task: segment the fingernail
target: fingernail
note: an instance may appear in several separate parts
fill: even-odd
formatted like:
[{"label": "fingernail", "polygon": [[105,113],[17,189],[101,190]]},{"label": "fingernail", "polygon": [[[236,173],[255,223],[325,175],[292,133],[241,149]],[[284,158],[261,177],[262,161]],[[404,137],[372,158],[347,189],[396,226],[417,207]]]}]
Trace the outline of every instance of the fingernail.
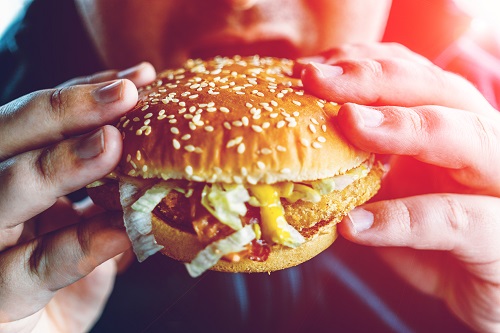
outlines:
[{"label": "fingernail", "polygon": [[376,109],[359,105],[356,105],[356,110],[363,120],[363,125],[366,127],[373,128],[377,127],[381,125],[384,119],[384,117],[383,113]]},{"label": "fingernail", "polygon": [[134,75],[141,70],[144,64],[145,63],[141,63],[139,64],[134,66],[127,69],[121,71],[117,73],[117,77],[120,78],[127,78]]},{"label": "fingernail", "polygon": [[374,216],[372,212],[371,212],[359,207],[354,209],[348,214],[348,216],[351,222],[355,232],[358,233],[370,229],[373,224],[374,220]]},{"label": "fingernail", "polygon": [[107,83],[99,87],[92,92],[92,94],[96,102],[104,104],[109,103],[116,101],[121,97],[122,90],[123,84],[122,86],[123,80],[118,80],[111,83]]},{"label": "fingernail", "polygon": [[317,63],[324,63],[326,59],[326,58],[320,55],[316,55],[314,56],[305,57],[299,58],[295,61],[302,64]]},{"label": "fingernail", "polygon": [[104,137],[103,130],[99,128],[99,130],[83,138],[76,147],[76,155],[82,159],[90,159],[96,157],[104,151]]},{"label": "fingernail", "polygon": [[319,72],[320,76],[324,78],[335,77],[339,76],[343,74],[343,68],[339,66],[322,64],[320,63],[312,62],[311,65]]}]

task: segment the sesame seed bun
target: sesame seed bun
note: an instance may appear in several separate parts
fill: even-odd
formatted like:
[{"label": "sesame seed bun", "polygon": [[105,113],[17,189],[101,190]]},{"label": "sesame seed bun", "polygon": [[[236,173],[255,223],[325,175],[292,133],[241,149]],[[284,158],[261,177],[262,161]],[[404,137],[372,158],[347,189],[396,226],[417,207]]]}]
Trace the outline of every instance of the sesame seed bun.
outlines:
[{"label": "sesame seed bun", "polygon": [[344,140],[336,127],[334,118],[338,110],[337,104],[325,101],[304,92],[299,79],[290,77],[292,61],[283,59],[251,57],[247,58],[217,58],[206,61],[198,60],[188,61],[183,68],[160,73],[157,81],[140,92],[140,100],[136,108],[122,118],[118,126],[124,136],[124,153],[120,164],[123,172],[133,177],[176,179],[186,179],[200,182],[249,183],[274,183],[282,181],[300,181],[315,180],[334,176],[358,166],[369,157],[368,153],[355,148]]},{"label": "sesame seed bun", "polygon": [[[303,90],[300,80],[291,76],[293,62],[288,59],[253,57],[215,58],[207,60],[190,60],[181,68],[161,72],[154,83],[140,90],[139,101],[134,109],[121,118],[117,126],[123,137],[123,156],[115,173],[129,179],[180,179],[195,183],[218,183],[241,184],[247,187],[257,184],[274,184],[282,182],[302,183],[320,180],[352,172],[361,174],[369,163],[369,172],[344,188],[322,196],[319,202],[308,202],[301,200],[291,203],[281,199],[286,221],[304,237],[306,242],[294,249],[270,243],[270,253],[266,261],[255,261],[244,258],[235,262],[222,260],[210,269],[228,272],[268,272],[294,266],[310,259],[331,245],[337,236],[336,225],[353,208],[365,202],[377,192],[383,172],[380,164],[373,161],[373,156],[349,144],[337,129],[335,120],[339,107],[336,103],[319,99]],[[189,201],[177,192],[171,192],[153,211],[152,225],[156,241],[164,246],[163,253],[175,259],[186,262],[191,261],[203,247],[193,229],[179,228],[177,220],[190,224]],[[104,181],[104,185],[87,189],[93,200],[108,209],[120,209],[117,182]]]}]

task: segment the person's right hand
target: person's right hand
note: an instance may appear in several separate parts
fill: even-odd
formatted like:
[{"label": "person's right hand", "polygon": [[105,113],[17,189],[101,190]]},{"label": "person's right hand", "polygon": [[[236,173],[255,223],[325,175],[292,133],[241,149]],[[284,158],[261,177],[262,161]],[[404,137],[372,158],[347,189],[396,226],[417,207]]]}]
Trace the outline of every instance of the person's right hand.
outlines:
[{"label": "person's right hand", "polygon": [[0,107],[0,332],[79,332],[88,330],[99,316],[112,289],[116,270],[116,262],[111,259],[131,247],[120,217],[109,214],[94,215],[95,207],[77,207],[65,199],[66,195],[106,175],[114,169],[121,155],[122,139],[118,130],[109,124],[113,123],[136,104],[138,96],[137,87],[153,82],[156,74],[151,64],[144,63],[123,72],[108,71],[91,76],[72,80],[55,89],[34,92]]}]

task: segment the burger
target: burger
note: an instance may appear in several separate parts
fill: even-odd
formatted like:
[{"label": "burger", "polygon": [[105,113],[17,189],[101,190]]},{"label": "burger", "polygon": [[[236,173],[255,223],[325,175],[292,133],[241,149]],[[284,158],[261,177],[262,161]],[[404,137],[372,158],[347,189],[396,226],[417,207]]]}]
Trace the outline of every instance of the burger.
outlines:
[{"label": "burger", "polygon": [[291,60],[268,57],[241,57],[188,60],[181,68],[167,70],[159,74],[154,83],[141,89],[136,107],[121,118],[117,125],[123,136],[123,154],[117,169],[105,178],[88,186],[88,192],[96,203],[108,209],[122,210],[127,231],[140,262],[158,250],[174,259],[184,262],[191,276],[196,277],[208,269],[227,272],[269,272],[295,266],[312,258],[330,246],[337,237],[336,225],[350,210],[371,198],[378,190],[383,172],[381,165],[372,154],[358,149],[347,142],[337,128],[336,117],[340,106],[334,102],[320,99],[304,91],[300,79],[291,76],[293,64]]}]

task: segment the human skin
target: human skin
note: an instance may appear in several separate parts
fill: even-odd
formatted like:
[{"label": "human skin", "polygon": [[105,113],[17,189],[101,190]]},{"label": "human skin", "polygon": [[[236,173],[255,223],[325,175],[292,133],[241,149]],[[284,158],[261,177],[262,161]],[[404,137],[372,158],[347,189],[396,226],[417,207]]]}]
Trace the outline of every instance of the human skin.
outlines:
[{"label": "human skin", "polygon": [[[370,151],[395,156],[379,198],[388,200],[374,202],[355,210],[339,227],[340,232],[352,241],[377,247],[390,265],[417,288],[443,299],[457,316],[477,330],[499,330],[500,268],[498,253],[500,180],[495,168],[500,161],[497,145],[500,129],[499,116],[474,87],[458,76],[440,70],[424,58],[398,45],[377,43],[382,33],[390,1],[371,0],[329,1],[253,0],[181,1],[151,0],[146,7],[142,0],[75,0],[88,31],[105,64],[110,68],[124,68],[146,60],[159,69],[179,64],[188,57],[238,53],[301,57],[295,71],[303,80],[306,89],[321,97],[347,104],[341,108],[338,118],[339,127],[353,144]],[[121,141],[115,128],[103,125],[117,119],[133,106],[137,98],[136,87],[152,82],[155,72],[150,64],[144,63],[124,72],[109,71],[69,82],[62,88],[33,93],[0,108],[0,180],[2,184],[0,208],[1,215],[0,252],[1,278],[0,297],[0,329],[11,332],[32,328],[40,330],[68,325],[69,329],[86,329],[97,318],[109,294],[116,269],[114,261],[105,261],[130,247],[125,234],[108,222],[109,217],[76,210],[60,197],[107,174],[118,162]],[[22,271],[17,263],[21,260],[37,263],[42,270]],[[27,121],[39,125],[35,134],[20,130]],[[55,232],[49,236],[39,227],[39,234],[29,234],[34,223]],[[8,283],[14,278],[26,287],[21,297],[16,286]],[[42,267],[57,266],[68,262],[53,274]],[[88,141],[88,132],[105,134]],[[35,187],[21,186],[30,178]],[[107,248],[100,246],[111,239],[116,239]],[[94,236],[82,242],[81,234]],[[55,314],[62,308],[65,320]],[[70,221],[79,223],[61,230]],[[100,82],[109,87],[99,92]],[[3,204],[13,208],[9,210],[1,209]]]}]

